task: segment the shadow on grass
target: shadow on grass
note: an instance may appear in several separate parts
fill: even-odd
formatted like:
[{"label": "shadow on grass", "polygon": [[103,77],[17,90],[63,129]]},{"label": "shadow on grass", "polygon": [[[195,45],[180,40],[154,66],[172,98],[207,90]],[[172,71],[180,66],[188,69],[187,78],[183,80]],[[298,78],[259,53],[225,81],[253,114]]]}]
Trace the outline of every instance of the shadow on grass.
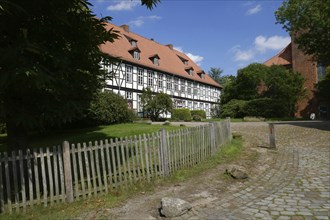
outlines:
[{"label": "shadow on grass", "polygon": [[[92,128],[73,130],[61,130],[49,131],[41,133],[35,134],[29,134],[29,144],[28,148],[43,148],[61,145],[64,140],[69,141],[70,144],[74,144],[86,142],[87,145],[89,141],[98,141],[108,139],[117,138],[114,136],[112,136],[102,131],[102,127],[92,127]],[[7,136],[3,134],[0,138],[0,152],[10,151],[7,145]]]}]

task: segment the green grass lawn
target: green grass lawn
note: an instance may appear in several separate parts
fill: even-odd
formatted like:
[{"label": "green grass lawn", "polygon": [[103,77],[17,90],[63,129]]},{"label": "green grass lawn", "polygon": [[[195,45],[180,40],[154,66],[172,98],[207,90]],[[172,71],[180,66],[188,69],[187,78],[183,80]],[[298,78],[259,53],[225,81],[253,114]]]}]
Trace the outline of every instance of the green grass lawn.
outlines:
[{"label": "green grass lawn", "polygon": [[[149,133],[156,132],[163,128],[167,130],[181,129],[177,126],[165,125],[153,125],[141,123],[128,123],[126,124],[121,124],[105,126],[100,126],[82,129],[65,130],[49,131],[46,133],[35,135],[31,135],[29,138],[30,143],[28,148],[45,147],[59,145],[65,140],[69,141],[71,143],[80,143],[92,141],[92,142],[102,140],[113,138],[118,138],[122,137]],[[5,134],[0,134],[0,151],[8,151],[6,142],[7,138]]]}]

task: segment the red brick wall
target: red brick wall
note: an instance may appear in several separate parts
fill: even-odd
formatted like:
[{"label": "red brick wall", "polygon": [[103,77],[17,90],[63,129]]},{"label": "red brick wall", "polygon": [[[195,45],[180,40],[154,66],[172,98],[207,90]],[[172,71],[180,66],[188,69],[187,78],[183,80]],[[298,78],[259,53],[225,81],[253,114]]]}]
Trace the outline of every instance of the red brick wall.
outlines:
[{"label": "red brick wall", "polygon": [[311,112],[317,113],[317,103],[313,93],[315,83],[317,83],[317,67],[316,62],[311,61],[311,57],[307,55],[306,55],[301,51],[298,48],[296,44],[292,43],[292,66],[293,70],[298,72],[303,76],[305,80],[306,96],[305,98],[297,103],[297,107],[298,107],[296,114],[297,117],[308,117]]}]

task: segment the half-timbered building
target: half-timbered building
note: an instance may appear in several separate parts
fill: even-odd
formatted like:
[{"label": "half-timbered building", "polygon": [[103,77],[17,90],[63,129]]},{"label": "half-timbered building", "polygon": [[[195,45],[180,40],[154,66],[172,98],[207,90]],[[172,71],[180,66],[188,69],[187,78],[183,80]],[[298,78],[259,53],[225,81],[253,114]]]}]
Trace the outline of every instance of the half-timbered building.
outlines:
[{"label": "half-timbered building", "polygon": [[[135,110],[140,115],[142,115],[142,107],[140,103],[142,90],[148,87],[155,93],[162,92],[167,94],[172,98],[175,108],[188,108],[192,110],[205,110],[207,117],[211,117],[211,109],[218,103],[222,87],[216,82],[185,54],[175,49],[172,44],[164,45],[157,42],[152,39],[148,39],[130,31],[128,25],[117,26],[113,24],[109,23],[106,28],[118,31],[119,38],[112,43],[108,42],[100,46],[100,49],[115,59],[115,62],[107,63],[103,63],[103,68],[107,71],[107,75],[110,76],[107,81],[106,89],[119,94],[126,98],[130,107]],[[169,114],[163,117],[170,117]]]}]

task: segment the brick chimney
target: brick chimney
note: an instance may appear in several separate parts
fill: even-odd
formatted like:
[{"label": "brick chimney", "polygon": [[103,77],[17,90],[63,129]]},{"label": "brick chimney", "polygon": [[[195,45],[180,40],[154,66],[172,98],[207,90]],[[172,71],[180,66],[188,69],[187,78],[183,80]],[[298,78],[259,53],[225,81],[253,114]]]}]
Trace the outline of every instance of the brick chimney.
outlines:
[{"label": "brick chimney", "polygon": [[125,24],[120,26],[125,32],[129,32],[130,30],[129,31],[129,26]]},{"label": "brick chimney", "polygon": [[172,51],[173,49],[173,44],[167,44],[166,46],[169,47]]}]

